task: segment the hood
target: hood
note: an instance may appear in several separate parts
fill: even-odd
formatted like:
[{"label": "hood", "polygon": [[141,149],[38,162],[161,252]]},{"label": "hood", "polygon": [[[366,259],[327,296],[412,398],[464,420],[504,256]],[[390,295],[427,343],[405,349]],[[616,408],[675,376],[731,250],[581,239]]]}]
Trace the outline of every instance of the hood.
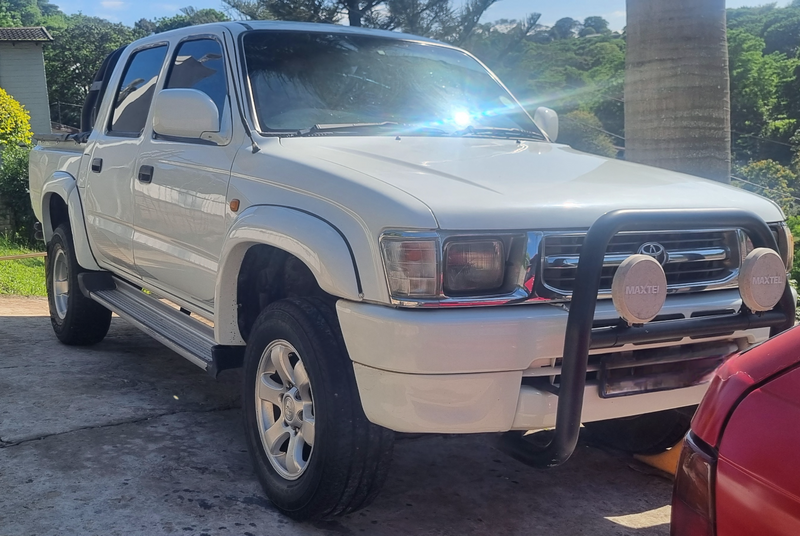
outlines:
[{"label": "hood", "polygon": [[306,159],[311,157],[351,169],[393,186],[420,200],[432,210],[440,228],[448,230],[587,228],[604,213],[618,209],[686,208],[736,208],[750,210],[768,222],[783,220],[783,213],[772,201],[737,188],[683,174],[578,152],[567,146],[540,142],[468,138],[410,137],[369,137],[331,136],[312,138],[284,138],[280,143],[290,151],[301,151]]}]

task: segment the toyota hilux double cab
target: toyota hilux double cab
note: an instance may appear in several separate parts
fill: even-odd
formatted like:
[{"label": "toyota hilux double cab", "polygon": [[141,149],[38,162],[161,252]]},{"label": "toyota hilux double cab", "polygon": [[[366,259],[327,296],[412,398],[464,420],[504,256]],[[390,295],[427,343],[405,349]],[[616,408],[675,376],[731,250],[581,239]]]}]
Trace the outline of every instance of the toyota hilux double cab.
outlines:
[{"label": "toyota hilux double cab", "polygon": [[[103,340],[113,311],[213,375],[242,366],[245,438],[265,494],[283,512],[298,519],[330,517],[360,509],[374,498],[387,474],[395,433],[499,433],[509,452],[541,467],[562,464],[574,450],[582,424],[607,443],[632,452],[654,452],[675,444],[683,434],[715,368],[729,357],[792,325],[795,301],[787,279],[793,244],[780,208],[764,198],[708,180],[578,152],[557,143],[558,116],[546,107],[528,111],[477,58],[453,46],[411,35],[332,25],[266,22],[233,22],[180,29],[143,38],[109,55],[92,82],[78,135],[40,135],[30,158],[30,197],[47,245],[47,285],[53,331],[64,344],[87,345]],[[524,432],[549,429],[545,442],[522,441]]]}]

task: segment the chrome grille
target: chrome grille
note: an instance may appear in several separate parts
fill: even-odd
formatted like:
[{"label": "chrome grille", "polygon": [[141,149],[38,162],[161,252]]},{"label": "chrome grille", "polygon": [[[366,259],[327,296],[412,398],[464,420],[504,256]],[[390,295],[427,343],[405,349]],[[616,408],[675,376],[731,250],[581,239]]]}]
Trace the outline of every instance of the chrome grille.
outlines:
[{"label": "chrome grille", "polygon": [[[673,292],[679,290],[702,290],[708,286],[721,284],[733,280],[737,274],[740,262],[740,233],[734,229],[705,231],[624,232],[616,235],[610,242],[606,251],[600,286],[601,292],[610,292],[612,280],[618,266],[629,256],[637,253],[641,245],[652,242],[662,245],[669,257],[664,266],[669,289]],[[546,289],[560,295],[569,295],[573,290],[580,252],[586,233],[556,233],[546,235],[543,240],[541,281]]]}]

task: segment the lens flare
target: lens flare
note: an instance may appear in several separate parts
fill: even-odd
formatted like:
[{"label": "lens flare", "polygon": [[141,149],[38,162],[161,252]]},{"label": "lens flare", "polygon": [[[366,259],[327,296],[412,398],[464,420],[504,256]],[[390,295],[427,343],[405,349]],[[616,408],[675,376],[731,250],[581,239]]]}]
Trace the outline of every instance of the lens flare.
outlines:
[{"label": "lens flare", "polygon": [[469,113],[464,111],[459,111],[454,114],[453,119],[456,124],[461,127],[465,127],[471,125],[471,117]]}]

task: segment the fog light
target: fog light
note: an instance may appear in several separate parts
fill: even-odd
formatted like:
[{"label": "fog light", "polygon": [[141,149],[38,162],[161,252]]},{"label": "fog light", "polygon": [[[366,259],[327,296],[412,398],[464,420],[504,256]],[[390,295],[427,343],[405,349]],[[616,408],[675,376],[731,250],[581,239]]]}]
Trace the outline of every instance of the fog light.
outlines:
[{"label": "fog light", "polygon": [[617,269],[612,282],[612,301],[621,318],[630,324],[643,324],[650,321],[657,316],[665,303],[667,287],[666,275],[660,263],[652,257],[645,255],[632,255],[623,261]]},{"label": "fog light", "polygon": [[739,291],[745,305],[753,312],[759,312],[771,310],[780,300],[785,289],[786,281],[786,271],[783,259],[774,250],[767,248],[757,248],[749,253],[742,264],[738,278]]}]

